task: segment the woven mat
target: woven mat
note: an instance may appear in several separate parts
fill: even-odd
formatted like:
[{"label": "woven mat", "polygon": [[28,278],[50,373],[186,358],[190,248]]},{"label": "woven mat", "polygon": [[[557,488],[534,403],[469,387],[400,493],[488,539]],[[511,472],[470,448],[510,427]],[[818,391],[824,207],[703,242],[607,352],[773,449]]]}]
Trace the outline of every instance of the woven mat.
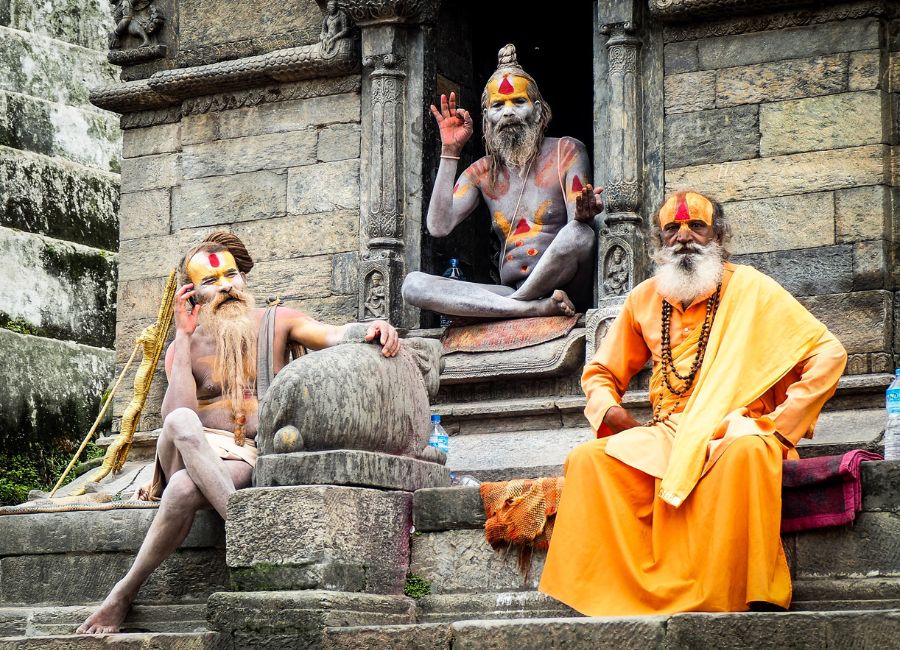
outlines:
[{"label": "woven mat", "polygon": [[562,316],[523,318],[479,323],[457,327],[452,326],[446,330],[441,339],[445,354],[456,352],[493,352],[513,350],[535,345],[566,336],[574,327],[580,315],[576,314],[570,317]]}]

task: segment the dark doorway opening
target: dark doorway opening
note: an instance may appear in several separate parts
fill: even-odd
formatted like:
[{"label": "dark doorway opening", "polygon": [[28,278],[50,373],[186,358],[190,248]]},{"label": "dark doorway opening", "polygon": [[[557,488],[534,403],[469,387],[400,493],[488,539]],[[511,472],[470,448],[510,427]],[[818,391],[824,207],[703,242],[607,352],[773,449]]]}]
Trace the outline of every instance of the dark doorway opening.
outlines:
[{"label": "dark doorway opening", "polygon": [[[593,5],[587,2],[566,2],[542,11],[531,11],[524,5],[511,6],[498,3],[443,3],[433,35],[436,76],[435,97],[426,97],[426,104],[438,104],[440,93],[454,90],[460,98],[460,104],[472,113],[476,131],[463,152],[457,175],[484,154],[482,139],[480,100],[484,84],[497,67],[497,52],[509,42],[516,46],[519,64],[534,77],[546,102],[552,107],[553,117],[546,135],[555,137],[570,136],[583,141],[593,161]],[[496,269],[500,245],[490,228],[490,216],[483,202],[449,237],[434,239],[423,229],[421,269],[427,273],[441,274],[449,265],[450,258],[458,258],[466,280],[496,284],[499,280]],[[425,211],[439,163],[440,141],[430,113],[425,131],[426,164],[431,163],[425,174]],[[428,327],[437,325],[437,316],[425,312],[421,324]]]}]

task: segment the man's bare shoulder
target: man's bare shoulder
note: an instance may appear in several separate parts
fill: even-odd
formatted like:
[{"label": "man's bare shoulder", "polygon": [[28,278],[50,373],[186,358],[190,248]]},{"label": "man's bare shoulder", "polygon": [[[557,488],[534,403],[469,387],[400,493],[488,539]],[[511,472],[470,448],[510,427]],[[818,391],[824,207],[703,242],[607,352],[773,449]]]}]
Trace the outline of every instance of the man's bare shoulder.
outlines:
[{"label": "man's bare shoulder", "polygon": [[480,185],[487,176],[489,172],[491,159],[489,156],[484,156],[477,160],[467,167],[463,173],[466,176],[476,185]]}]

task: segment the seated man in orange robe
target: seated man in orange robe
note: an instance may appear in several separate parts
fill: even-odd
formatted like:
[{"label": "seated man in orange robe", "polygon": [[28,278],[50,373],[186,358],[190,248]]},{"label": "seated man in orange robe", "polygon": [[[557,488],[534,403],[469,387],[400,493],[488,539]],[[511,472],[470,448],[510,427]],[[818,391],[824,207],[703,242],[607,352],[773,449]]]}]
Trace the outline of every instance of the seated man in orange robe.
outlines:
[{"label": "seated man in orange robe", "polygon": [[[655,224],[657,274],[634,289],[583,375],[582,385],[587,397],[586,415],[599,439],[578,446],[567,458],[563,493],[539,589],[587,615],[600,616],[705,611],[744,611],[756,603],[788,608],[792,585],[780,537],[782,460],[797,455],[793,445],[810,435],[822,406],[833,393],[846,362],[846,351],[833,335],[777,283],[752,268],[725,262],[728,228],[719,204],[696,192],[671,195],[661,208]],[[650,359],[654,362],[649,390],[653,418],[641,425],[619,404],[630,380]]]}]

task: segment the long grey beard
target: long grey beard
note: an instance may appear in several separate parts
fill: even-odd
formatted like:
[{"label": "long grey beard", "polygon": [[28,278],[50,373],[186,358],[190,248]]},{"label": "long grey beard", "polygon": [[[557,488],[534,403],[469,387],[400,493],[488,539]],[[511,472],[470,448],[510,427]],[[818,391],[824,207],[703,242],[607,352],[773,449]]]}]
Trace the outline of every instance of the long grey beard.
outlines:
[{"label": "long grey beard", "polygon": [[223,396],[231,401],[233,410],[242,413],[243,391],[255,387],[256,361],[256,342],[257,332],[252,310],[254,302],[251,296],[245,292],[235,291],[233,293],[240,301],[222,305],[216,310],[223,296],[219,296],[214,303],[202,306],[199,322],[215,342],[216,350],[214,365],[214,377],[222,383]]},{"label": "long grey beard", "polygon": [[[657,267],[655,274],[657,292],[672,304],[681,303],[690,304],[698,297],[712,292],[721,281],[724,268],[725,250],[716,242],[710,242],[704,246],[696,244],[677,244],[671,247],[662,247],[654,253],[653,259]],[[685,248],[693,252],[681,255],[677,252]]]},{"label": "long grey beard", "polygon": [[540,125],[536,122],[512,125],[502,129],[494,126],[490,127],[486,139],[486,148],[489,155],[498,156],[505,164],[522,169],[521,174],[525,173],[524,168],[538,153],[542,137],[542,131]]}]

